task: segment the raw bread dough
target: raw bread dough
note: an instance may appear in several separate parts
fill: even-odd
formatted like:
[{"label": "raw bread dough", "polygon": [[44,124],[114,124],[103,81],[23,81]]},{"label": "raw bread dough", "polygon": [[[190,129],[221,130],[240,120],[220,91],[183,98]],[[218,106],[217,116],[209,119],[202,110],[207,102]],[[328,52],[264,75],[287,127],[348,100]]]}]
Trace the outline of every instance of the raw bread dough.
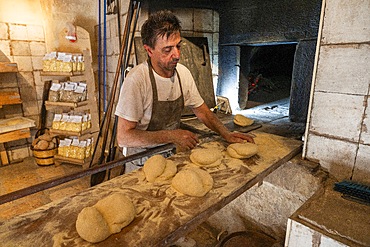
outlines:
[{"label": "raw bread dough", "polygon": [[217,166],[221,164],[222,156],[222,155],[221,151],[217,148],[197,148],[199,149],[194,149],[190,155],[190,160],[195,164],[199,166],[203,166],[212,167]]},{"label": "raw bread dough", "polygon": [[238,125],[243,127],[252,125],[254,122],[255,121],[251,119],[244,116],[240,114],[236,114],[234,117],[234,123]]},{"label": "raw bread dough", "polygon": [[225,150],[225,149],[224,145],[217,141],[213,141],[209,142],[206,142],[199,145],[199,147],[208,148],[212,148],[217,149],[221,152]]},{"label": "raw bread dough", "polygon": [[156,178],[160,176],[163,173],[166,166],[166,159],[161,155],[155,155],[151,157],[144,163],[143,170],[145,174],[147,181],[152,182],[154,182]]},{"label": "raw bread dough", "polygon": [[167,180],[173,177],[177,172],[177,165],[171,160],[167,160],[166,162],[166,166],[163,172],[156,180],[161,180],[159,181]]},{"label": "raw bread dough", "polygon": [[160,181],[167,180],[171,178],[175,175],[177,171],[177,167],[173,161],[169,160],[168,160],[161,155],[158,154],[151,157],[146,161],[143,167],[143,170],[145,175],[148,182],[155,182],[156,180]]},{"label": "raw bread dough", "polygon": [[76,221],[76,227],[77,231],[81,238],[87,241],[92,243],[96,243],[104,240],[111,235],[109,227],[107,222],[104,218],[102,214],[94,207],[85,207],[79,214]]},{"label": "raw bread dough", "polygon": [[179,192],[186,195],[198,197],[201,197],[208,193],[213,187],[213,178],[208,172],[196,167],[190,167],[185,169],[178,172],[172,180],[172,187]]},{"label": "raw bread dough", "polygon": [[258,145],[257,145],[253,143],[246,142],[244,143],[236,143],[230,144],[227,148],[227,152],[231,157],[240,159],[252,157],[253,155],[257,154],[258,150]]},{"label": "raw bread dough", "polygon": [[104,199],[97,202],[94,207],[102,214],[104,218],[107,222],[111,233],[117,233],[121,231],[121,229],[131,223],[135,216],[135,209],[133,204],[126,196],[116,193],[109,196]]},{"label": "raw bread dough", "polygon": [[79,214],[76,221],[76,229],[81,238],[92,243],[96,243],[104,240],[114,233],[120,232],[123,228],[132,222],[136,215],[135,208],[130,199],[120,193],[116,193],[111,195],[110,195],[103,199],[98,201],[94,206],[84,208]]}]

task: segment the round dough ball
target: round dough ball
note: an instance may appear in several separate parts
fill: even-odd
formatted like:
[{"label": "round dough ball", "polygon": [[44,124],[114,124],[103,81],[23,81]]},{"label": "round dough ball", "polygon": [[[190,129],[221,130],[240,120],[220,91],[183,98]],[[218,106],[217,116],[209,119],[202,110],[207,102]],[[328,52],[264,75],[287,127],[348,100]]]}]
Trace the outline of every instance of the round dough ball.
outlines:
[{"label": "round dough ball", "polygon": [[148,182],[154,182],[156,178],[160,176],[164,171],[166,166],[167,161],[163,156],[158,154],[151,157],[144,163],[143,170],[145,175]]},{"label": "round dough ball", "polygon": [[80,212],[77,218],[76,223],[76,229],[81,238],[87,241],[92,243],[96,243],[104,240],[111,235],[110,229],[107,222],[104,218],[102,214],[94,207],[86,207]]},{"label": "round dough ball", "polygon": [[205,166],[212,167],[217,166],[221,164],[222,156],[222,154],[220,150],[216,148],[197,148],[199,149],[194,149],[190,155],[190,160],[195,164],[199,166]]},{"label": "round dough ball", "polygon": [[49,142],[44,140],[39,140],[35,146],[34,145],[34,149],[39,150],[47,150],[48,146],[49,146]]},{"label": "round dough ball", "polygon": [[136,215],[135,208],[131,200],[122,194],[118,193],[110,195],[103,199],[97,202],[94,206],[103,216],[107,223],[109,227],[111,234],[116,233],[121,231],[121,229],[128,225],[132,222]]},{"label": "round dough ball", "polygon": [[54,149],[55,147],[55,143],[51,142],[49,142],[49,145],[47,149],[50,150],[50,149]]},{"label": "round dough ball", "polygon": [[227,148],[227,152],[231,157],[240,159],[244,158],[248,158],[253,156],[253,155],[257,154],[258,150],[258,145],[251,143],[246,142],[244,143],[236,143],[230,144]]},{"label": "round dough ball", "polygon": [[38,139],[48,141],[48,142],[52,141],[52,137],[53,138],[49,133],[46,133],[38,137]]},{"label": "round dough ball", "polygon": [[235,124],[243,127],[252,125],[254,122],[255,121],[251,119],[244,116],[240,114],[236,114],[234,117],[234,120],[233,120]]},{"label": "round dough ball", "polygon": [[194,167],[188,168],[177,173],[172,180],[172,187],[176,190],[183,194],[197,197],[201,197],[208,193],[212,189],[213,185],[213,179],[211,175],[207,172],[199,168]]},{"label": "round dough ball", "polygon": [[167,180],[173,177],[177,172],[177,166],[172,160],[168,160],[167,159],[165,168],[163,172],[156,180],[161,180],[159,181]]}]

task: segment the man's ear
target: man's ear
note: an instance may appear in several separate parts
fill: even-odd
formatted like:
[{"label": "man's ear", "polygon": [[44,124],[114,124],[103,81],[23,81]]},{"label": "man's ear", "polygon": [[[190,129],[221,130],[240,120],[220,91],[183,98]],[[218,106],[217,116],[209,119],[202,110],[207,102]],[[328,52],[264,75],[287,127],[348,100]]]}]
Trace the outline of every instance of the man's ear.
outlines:
[{"label": "man's ear", "polygon": [[151,47],[147,45],[144,44],[144,48],[147,52],[148,56],[151,57],[153,52]]}]

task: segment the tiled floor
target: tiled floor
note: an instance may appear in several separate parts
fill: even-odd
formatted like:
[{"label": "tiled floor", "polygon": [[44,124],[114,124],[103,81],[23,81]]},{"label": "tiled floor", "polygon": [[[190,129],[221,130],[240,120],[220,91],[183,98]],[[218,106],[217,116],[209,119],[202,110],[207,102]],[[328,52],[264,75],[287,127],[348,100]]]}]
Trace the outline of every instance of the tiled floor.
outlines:
[{"label": "tiled floor", "polygon": [[[47,166],[41,166],[37,165],[31,156],[22,162],[6,166],[0,167],[0,196],[21,189],[55,178],[67,175],[82,170],[82,166],[66,164]],[[245,110],[242,113],[262,124],[262,126],[259,130],[292,138],[299,139],[303,136],[305,123],[291,123],[288,118],[288,108],[289,100],[285,100],[279,101]],[[8,219],[17,215],[22,214],[53,201],[75,193],[90,187],[90,176],[88,176],[40,192],[0,205],[0,221]],[[115,174],[120,173],[116,170],[112,172]]]}]

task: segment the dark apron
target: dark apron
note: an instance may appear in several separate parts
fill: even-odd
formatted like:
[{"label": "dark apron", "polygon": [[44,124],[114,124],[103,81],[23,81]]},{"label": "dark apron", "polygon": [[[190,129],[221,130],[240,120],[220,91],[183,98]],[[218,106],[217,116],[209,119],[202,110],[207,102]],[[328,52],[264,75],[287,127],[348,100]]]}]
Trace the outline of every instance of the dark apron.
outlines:
[{"label": "dark apron", "polygon": [[153,95],[153,104],[151,118],[147,130],[152,131],[168,129],[176,129],[180,127],[181,116],[184,108],[184,101],[182,87],[180,78],[178,73],[176,73],[178,78],[180,87],[181,93],[180,97],[172,101],[158,101],[158,94],[155,80],[152,66],[150,61],[148,58],[149,74],[150,78],[152,87]]},{"label": "dark apron", "polygon": [[[148,58],[149,74],[150,78],[152,87],[153,97],[153,104],[151,118],[147,127],[147,131],[165,130],[177,129],[180,125],[181,117],[184,106],[184,101],[182,87],[179,75],[180,74],[176,73],[178,78],[180,87],[181,93],[180,97],[175,100],[171,101],[158,101],[158,94],[155,80],[152,66],[150,61]],[[136,167],[139,166],[143,166],[145,162],[149,157],[143,157],[138,160],[126,163],[126,165],[132,165]],[[142,151],[146,150],[146,148],[130,148],[129,155]],[[162,152],[161,155],[168,157],[172,155],[176,152],[175,149]],[[120,172],[123,174],[123,171]]]}]

